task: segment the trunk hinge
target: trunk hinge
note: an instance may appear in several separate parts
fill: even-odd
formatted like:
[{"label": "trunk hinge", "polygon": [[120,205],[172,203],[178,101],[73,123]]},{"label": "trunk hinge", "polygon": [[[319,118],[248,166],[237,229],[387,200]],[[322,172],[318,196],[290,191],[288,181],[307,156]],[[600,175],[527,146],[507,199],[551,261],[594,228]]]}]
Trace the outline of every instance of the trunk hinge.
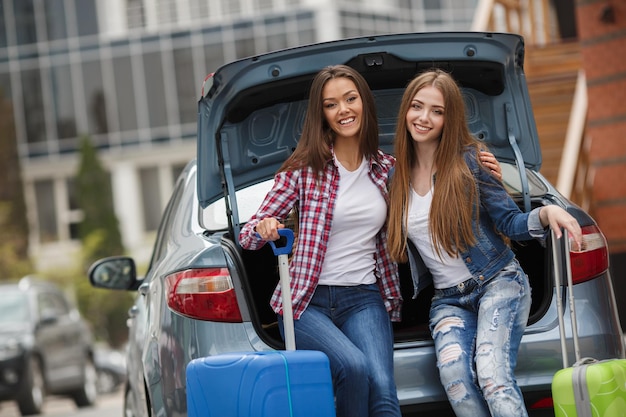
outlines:
[{"label": "trunk hinge", "polygon": [[531,205],[528,181],[526,173],[526,169],[521,151],[518,144],[512,128],[514,124],[512,119],[514,112],[510,103],[505,103],[505,114],[508,140],[510,145],[514,152],[516,164],[520,175],[521,189],[524,205],[524,211],[528,213],[531,209]]}]

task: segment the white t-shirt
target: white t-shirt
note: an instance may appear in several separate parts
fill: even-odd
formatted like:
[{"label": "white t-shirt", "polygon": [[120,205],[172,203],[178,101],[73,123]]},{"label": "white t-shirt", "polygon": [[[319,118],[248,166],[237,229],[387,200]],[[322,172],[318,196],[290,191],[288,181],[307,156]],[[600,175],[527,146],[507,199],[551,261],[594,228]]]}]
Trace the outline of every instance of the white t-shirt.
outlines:
[{"label": "white t-shirt", "polygon": [[318,284],[323,285],[350,286],[375,283],[376,279],[374,273],[375,268],[376,236],[386,220],[387,205],[380,191],[368,176],[368,161],[364,158],[361,164],[355,171],[348,171],[336,160],[340,176],[338,193],[336,198],[328,246]]},{"label": "white t-shirt", "polygon": [[432,187],[425,196],[421,196],[411,187],[408,221],[408,237],[417,248],[425,264],[431,272],[435,288],[440,289],[448,288],[454,286],[472,277],[464,262],[460,257],[451,257],[440,247],[441,259],[435,252],[430,233],[428,220],[432,201]]}]

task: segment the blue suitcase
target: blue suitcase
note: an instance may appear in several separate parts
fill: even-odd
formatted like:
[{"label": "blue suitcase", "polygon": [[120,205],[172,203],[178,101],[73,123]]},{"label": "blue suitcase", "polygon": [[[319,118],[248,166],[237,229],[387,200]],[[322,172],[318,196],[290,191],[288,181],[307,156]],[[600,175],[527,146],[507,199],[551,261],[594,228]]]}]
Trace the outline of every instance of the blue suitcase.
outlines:
[{"label": "blue suitcase", "polygon": [[270,351],[227,353],[191,360],[186,369],[187,417],[335,417],[334,395],[328,357],[324,353],[317,351],[295,350],[295,339],[288,270],[288,258],[294,239],[293,232],[288,229],[282,229],[278,232],[287,238],[287,244],[283,247],[277,248],[273,242],[269,242],[278,258],[283,304],[283,319],[285,331],[286,351]]},{"label": "blue suitcase", "polygon": [[223,354],[192,360],[187,367],[187,399],[188,417],[292,417],[335,416],[333,390],[328,359],[321,351],[264,351]]}]

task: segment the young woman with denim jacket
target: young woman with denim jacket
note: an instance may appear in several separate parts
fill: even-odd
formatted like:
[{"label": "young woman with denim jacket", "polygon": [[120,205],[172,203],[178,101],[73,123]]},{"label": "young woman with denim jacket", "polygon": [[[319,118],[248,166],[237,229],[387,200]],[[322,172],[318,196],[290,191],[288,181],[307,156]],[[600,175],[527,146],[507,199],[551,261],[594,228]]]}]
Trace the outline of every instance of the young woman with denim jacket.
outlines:
[{"label": "young woman with denim jacket", "polygon": [[577,247],[581,240],[581,230],[576,220],[562,208],[552,205],[538,208],[523,214],[507,193],[500,181],[482,167],[479,158],[481,145],[469,132],[465,116],[464,102],[459,88],[451,76],[440,70],[432,70],[418,76],[409,83],[401,102],[394,147],[397,160],[390,191],[389,246],[391,255],[396,261],[409,262],[416,294],[432,282],[435,288],[430,314],[430,328],[435,345],[440,379],[457,417],[507,416],[518,417],[527,415],[522,395],[514,376],[518,348],[528,319],[531,297],[528,279],[510,248],[508,239],[523,240],[546,237],[546,227],[552,227],[560,239],[562,226],[570,233]]}]

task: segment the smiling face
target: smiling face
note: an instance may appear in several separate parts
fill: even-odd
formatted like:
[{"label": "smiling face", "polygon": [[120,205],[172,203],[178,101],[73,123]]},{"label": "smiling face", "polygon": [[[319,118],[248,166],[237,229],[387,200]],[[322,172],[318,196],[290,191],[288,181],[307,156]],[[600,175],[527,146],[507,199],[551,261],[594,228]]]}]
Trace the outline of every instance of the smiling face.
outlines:
[{"label": "smiling face", "polygon": [[445,119],[444,112],[445,108],[443,95],[439,89],[433,86],[426,86],[416,93],[407,112],[406,117],[407,128],[413,140],[419,143],[434,143],[440,140],[442,133]]},{"label": "smiling face", "polygon": [[343,137],[346,138],[353,138],[358,136],[362,120],[363,109],[363,105],[361,97],[354,82],[346,77],[339,77],[328,80],[324,86],[322,92],[322,103],[324,115],[329,126],[336,134],[336,139]]}]

